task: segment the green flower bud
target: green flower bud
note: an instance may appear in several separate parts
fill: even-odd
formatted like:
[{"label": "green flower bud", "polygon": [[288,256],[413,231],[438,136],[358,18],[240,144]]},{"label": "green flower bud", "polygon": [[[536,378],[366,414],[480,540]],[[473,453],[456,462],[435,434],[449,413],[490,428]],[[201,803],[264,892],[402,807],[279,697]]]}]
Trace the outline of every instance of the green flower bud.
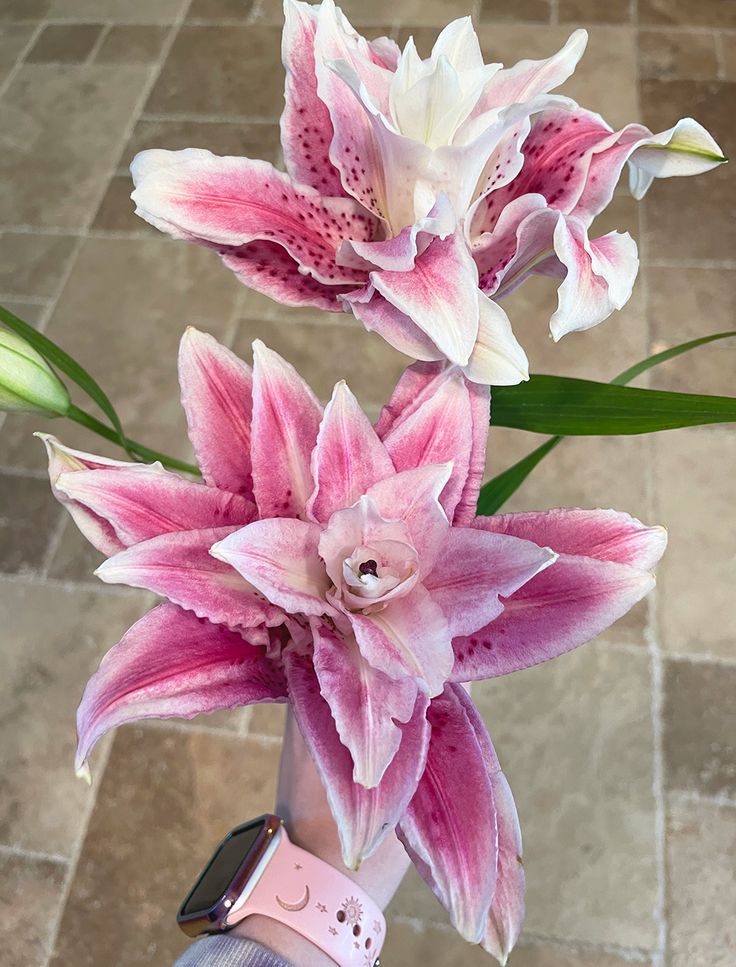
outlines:
[{"label": "green flower bud", "polygon": [[28,412],[48,416],[62,416],[67,414],[70,406],[70,398],[66,388],[39,353],[24,339],[12,332],[0,328],[0,410]]}]

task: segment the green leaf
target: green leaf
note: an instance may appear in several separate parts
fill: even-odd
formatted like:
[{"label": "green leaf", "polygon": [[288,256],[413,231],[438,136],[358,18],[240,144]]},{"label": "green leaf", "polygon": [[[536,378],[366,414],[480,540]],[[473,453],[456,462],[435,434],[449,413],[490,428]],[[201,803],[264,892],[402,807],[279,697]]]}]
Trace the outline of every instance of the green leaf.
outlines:
[{"label": "green leaf", "polygon": [[684,427],[736,421],[736,398],[682,393],[636,388],[573,378],[535,375],[525,384],[513,387],[500,387],[494,391],[494,425],[542,433],[565,435],[618,435],[639,434]]},{"label": "green leaf", "polygon": [[134,456],[128,445],[120,420],[110,400],[96,381],[71,357],[52,341],[37,330],[20,319],[4,307],[0,306],[0,320],[10,329],[22,337],[51,364],[64,373],[91,398],[110,421],[115,431],[116,440],[130,456]]},{"label": "green leaf", "polygon": [[[551,452],[565,437],[556,435],[485,484],[480,491],[477,509],[478,515],[490,515],[497,512],[547,454]],[[610,383],[616,385],[624,385],[652,367],[707,343],[736,336],[736,331],[728,331],[694,339],[653,355],[635,364],[615,377]],[[495,403],[497,390],[494,394],[494,422],[496,422]]]}]

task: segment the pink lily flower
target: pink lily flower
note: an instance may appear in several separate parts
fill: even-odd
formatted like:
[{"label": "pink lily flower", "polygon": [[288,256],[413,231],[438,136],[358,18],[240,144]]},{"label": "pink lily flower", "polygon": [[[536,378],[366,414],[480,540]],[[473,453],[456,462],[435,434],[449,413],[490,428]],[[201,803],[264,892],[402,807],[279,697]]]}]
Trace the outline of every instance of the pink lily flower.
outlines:
[{"label": "pink lily flower", "polygon": [[654,177],[697,174],[725,161],[716,142],[697,122],[687,118],[659,135],[636,123],[616,131],[568,98],[550,93],[572,74],[585,49],[587,34],[578,29],[560,51],[544,61],[522,61],[510,68],[485,63],[469,17],[452,22],[440,34],[429,59],[421,60],[411,39],[402,53],[388,37],[368,42],[356,32],[332,0],[317,5],[286,0],[282,51],[287,81],[281,133],[287,175],[262,161],[216,156],[202,149],[142,151],[132,163],[136,212],[164,232],[214,248],[243,283],[285,304],[351,312],[400,351],[421,361],[450,361],[475,383],[506,386],[528,378],[528,362],[499,301],[533,272],[560,278],[559,305],[550,322],[553,338],[596,325],[628,301],[638,269],[637,245],[626,232],[589,238],[591,221],[608,205],[627,161],[634,195],[641,198]]},{"label": "pink lily flower", "polygon": [[567,511],[474,518],[485,457],[490,393],[445,364],[418,363],[407,370],[374,426],[342,382],[324,409],[291,366],[260,343],[255,343],[253,371],[211,337],[189,328],[182,341],[179,364],[183,401],[191,439],[205,479],[195,483],[159,467],[122,463],[70,450],[48,437],[52,487],[88,538],[109,557],[97,572],[102,580],[147,589],[168,599],[148,613],[109,651],[86,687],[78,713],[77,767],[83,772],[93,744],[111,728],[145,717],[184,717],[260,701],[289,702],[323,781],[340,834],[345,864],[355,868],[395,828],[421,874],[446,906],[458,931],[505,962],[524,918],[521,843],[515,805],[485,727],[461,683],[512,672],[555,656],[586,642],[618,618],[652,587],[651,570],[664,549],[665,532],[613,511]]}]

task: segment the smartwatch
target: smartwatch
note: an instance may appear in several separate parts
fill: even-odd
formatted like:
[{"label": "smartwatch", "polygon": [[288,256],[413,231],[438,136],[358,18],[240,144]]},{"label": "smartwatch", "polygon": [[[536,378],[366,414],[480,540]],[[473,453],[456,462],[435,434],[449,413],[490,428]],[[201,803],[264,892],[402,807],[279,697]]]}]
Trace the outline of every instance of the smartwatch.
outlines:
[{"label": "smartwatch", "polygon": [[177,923],[190,936],[227,931],[250,915],[259,914],[285,924],[317,946],[340,967],[378,967],[385,931],[385,919],[379,906],[347,876],[317,857],[291,843],[282,819],[275,815],[266,815],[234,828],[220,844],[184,900],[177,915]]}]

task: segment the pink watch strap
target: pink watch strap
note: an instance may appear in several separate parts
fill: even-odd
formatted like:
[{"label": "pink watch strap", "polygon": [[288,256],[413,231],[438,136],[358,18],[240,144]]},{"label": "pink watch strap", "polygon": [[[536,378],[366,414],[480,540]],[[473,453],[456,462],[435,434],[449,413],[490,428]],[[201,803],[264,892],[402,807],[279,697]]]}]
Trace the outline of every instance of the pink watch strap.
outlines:
[{"label": "pink watch strap", "polygon": [[262,872],[243,903],[236,901],[227,919],[228,928],[253,914],[260,914],[285,924],[320,948],[341,967],[373,967],[379,956],[385,933],[385,919],[379,906],[349,878],[322,860],[291,843],[283,825],[275,834],[273,850]]}]

